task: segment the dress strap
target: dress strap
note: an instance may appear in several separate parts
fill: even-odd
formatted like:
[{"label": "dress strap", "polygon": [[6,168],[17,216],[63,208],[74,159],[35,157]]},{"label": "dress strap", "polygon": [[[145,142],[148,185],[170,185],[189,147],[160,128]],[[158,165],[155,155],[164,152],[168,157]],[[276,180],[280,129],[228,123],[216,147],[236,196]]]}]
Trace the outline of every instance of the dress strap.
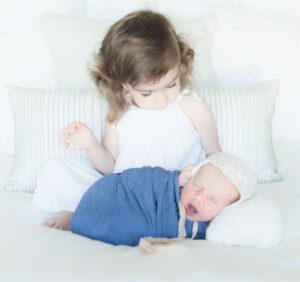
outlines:
[{"label": "dress strap", "polygon": [[190,90],[185,88],[185,89],[182,90],[176,99],[176,103],[179,103],[185,95],[186,95],[191,92]]},{"label": "dress strap", "polygon": [[198,101],[202,101],[202,100],[199,95],[198,95],[190,90],[191,89],[185,88],[180,92],[180,94],[178,96],[176,101],[177,103],[181,101],[184,96],[188,94],[192,94],[194,98],[198,100]]}]

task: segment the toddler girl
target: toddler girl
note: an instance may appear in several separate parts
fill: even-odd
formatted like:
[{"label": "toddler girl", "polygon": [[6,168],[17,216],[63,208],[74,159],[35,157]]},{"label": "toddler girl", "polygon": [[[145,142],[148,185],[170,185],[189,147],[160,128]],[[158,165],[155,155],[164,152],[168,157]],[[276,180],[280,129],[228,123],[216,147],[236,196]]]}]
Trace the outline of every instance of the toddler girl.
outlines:
[{"label": "toddler girl", "polygon": [[96,56],[96,64],[92,72],[92,76],[108,103],[108,110],[106,128],[102,143],[95,138],[92,132],[86,125],[76,121],[71,123],[63,130],[62,141],[65,149],[85,149],[92,164],[69,160],[52,160],[45,164],[38,180],[38,186],[33,199],[33,204],[38,207],[47,211],[60,213],[45,222],[46,226],[64,229],[69,218],[67,211],[74,211],[80,199],[90,185],[100,178],[102,174],[113,172],[121,172],[126,169],[147,166],[159,166],[167,170],[181,169],[189,164],[200,163],[204,160],[206,156],[220,151],[216,128],[213,116],[208,106],[193,93],[186,89],[192,69],[194,52],[175,31],[172,25],[163,15],[150,11],[138,11],[123,17],[112,26],[104,38],[100,49]]}]

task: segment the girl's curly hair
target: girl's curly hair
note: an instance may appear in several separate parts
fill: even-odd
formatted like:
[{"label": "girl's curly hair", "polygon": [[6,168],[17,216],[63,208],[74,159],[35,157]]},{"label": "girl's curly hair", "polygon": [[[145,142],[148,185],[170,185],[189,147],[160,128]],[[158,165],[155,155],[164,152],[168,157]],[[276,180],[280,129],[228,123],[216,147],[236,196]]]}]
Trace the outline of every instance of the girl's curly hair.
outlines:
[{"label": "girl's curly hair", "polygon": [[190,84],[189,77],[192,70],[194,55],[193,49],[178,35],[177,35],[173,26],[167,18],[161,14],[147,10],[143,10],[128,14],[112,25],[103,40],[102,45],[99,50],[95,55],[95,64],[91,70],[92,77],[100,91],[107,101],[109,106],[107,121],[112,122],[117,120],[127,108],[126,93],[123,87],[125,83],[135,86],[139,84],[159,81],[169,70],[177,66],[180,68],[180,81],[183,88]]}]

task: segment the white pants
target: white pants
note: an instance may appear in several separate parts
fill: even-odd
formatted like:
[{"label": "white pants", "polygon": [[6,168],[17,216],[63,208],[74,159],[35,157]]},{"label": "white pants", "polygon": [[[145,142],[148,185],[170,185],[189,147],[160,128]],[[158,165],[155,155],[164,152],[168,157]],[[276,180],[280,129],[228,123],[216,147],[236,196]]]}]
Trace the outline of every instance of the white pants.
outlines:
[{"label": "white pants", "polygon": [[53,159],[46,162],[43,166],[37,181],[37,188],[34,194],[32,204],[36,207],[48,212],[74,211],[83,195],[92,184],[98,180],[102,176],[92,165],[88,160],[57,159]]}]

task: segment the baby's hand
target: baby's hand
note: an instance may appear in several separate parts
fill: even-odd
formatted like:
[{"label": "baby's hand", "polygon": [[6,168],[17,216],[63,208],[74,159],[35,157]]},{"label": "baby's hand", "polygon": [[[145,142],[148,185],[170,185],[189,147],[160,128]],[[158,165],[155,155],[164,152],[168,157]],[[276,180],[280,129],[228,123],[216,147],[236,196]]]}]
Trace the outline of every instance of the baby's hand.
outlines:
[{"label": "baby's hand", "polygon": [[71,123],[68,126],[62,130],[62,141],[64,149],[89,149],[93,147],[97,144],[97,141],[93,133],[90,128],[86,125],[82,123],[75,121]]}]

